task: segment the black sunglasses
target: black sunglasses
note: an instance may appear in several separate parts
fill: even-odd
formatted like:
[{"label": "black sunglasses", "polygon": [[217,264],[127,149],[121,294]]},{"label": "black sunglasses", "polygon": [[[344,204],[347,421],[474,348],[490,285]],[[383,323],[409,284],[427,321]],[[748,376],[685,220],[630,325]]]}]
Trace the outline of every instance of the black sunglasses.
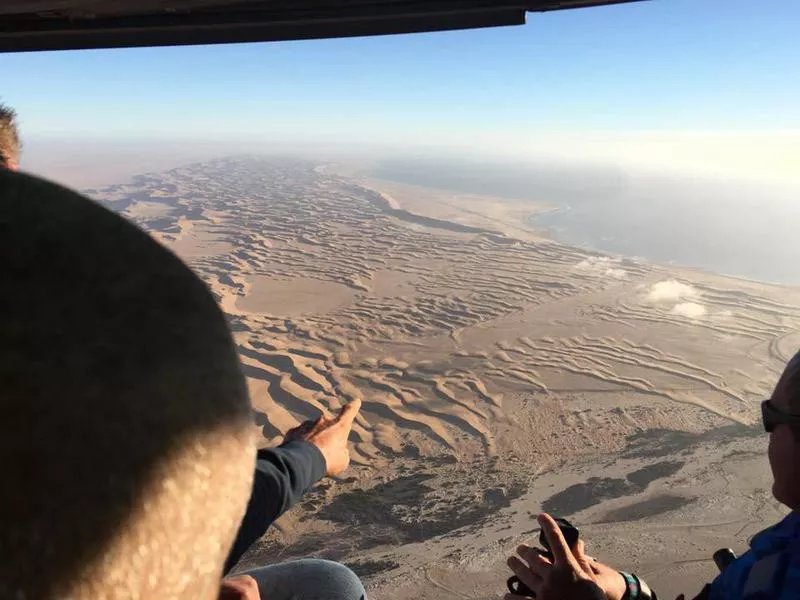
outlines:
[{"label": "black sunglasses", "polygon": [[767,432],[772,432],[777,425],[784,424],[800,428],[800,415],[786,413],[779,410],[772,404],[770,400],[766,400],[761,403],[763,425]]}]

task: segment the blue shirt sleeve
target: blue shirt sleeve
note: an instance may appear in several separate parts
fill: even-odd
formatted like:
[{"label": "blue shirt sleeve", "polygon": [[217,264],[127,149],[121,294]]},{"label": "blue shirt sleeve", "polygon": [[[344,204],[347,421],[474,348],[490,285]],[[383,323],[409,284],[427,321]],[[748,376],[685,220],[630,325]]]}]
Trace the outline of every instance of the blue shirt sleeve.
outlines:
[{"label": "blue shirt sleeve", "polygon": [[783,520],[759,533],[751,541],[751,549],[730,565],[712,583],[709,600],[760,600],[765,597],[774,600],[781,600],[785,598],[800,598],[800,512],[791,512]]},{"label": "blue shirt sleeve", "polygon": [[770,567],[776,567],[769,572],[767,577],[763,578],[754,586],[751,577],[758,559],[753,552],[748,552],[726,569],[712,584],[709,600],[784,600],[800,598],[800,555],[793,553],[790,548],[761,559],[768,560]]},{"label": "blue shirt sleeve", "polygon": [[307,441],[295,440],[277,447],[258,451],[252,492],[244,517],[225,566],[225,574],[233,567],[252,544],[263,535],[274,521],[293,506],[303,495],[325,475],[326,469],[325,459],[317,447]]}]

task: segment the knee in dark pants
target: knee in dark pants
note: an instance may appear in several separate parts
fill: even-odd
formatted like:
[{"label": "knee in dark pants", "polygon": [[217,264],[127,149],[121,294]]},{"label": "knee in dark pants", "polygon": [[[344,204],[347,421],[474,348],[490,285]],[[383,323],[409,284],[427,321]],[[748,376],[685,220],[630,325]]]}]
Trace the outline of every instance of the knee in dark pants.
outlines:
[{"label": "knee in dark pants", "polygon": [[246,573],[254,577],[258,584],[261,596],[267,600],[366,600],[366,593],[360,580],[354,572],[342,564],[322,559],[303,559],[251,570]]},{"label": "knee in dark pants", "polygon": [[315,563],[314,567],[326,581],[326,587],[330,594],[329,598],[334,598],[338,600],[365,600],[366,596],[365,590],[358,576],[350,569],[345,565],[332,561],[317,559],[309,559],[309,562]]}]

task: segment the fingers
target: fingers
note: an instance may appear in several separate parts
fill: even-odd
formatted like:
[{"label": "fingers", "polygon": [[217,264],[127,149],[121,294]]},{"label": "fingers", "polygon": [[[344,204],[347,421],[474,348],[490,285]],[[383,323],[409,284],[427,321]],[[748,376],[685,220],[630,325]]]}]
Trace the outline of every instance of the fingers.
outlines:
[{"label": "fingers", "polygon": [[542,512],[537,519],[547,540],[554,558],[553,563],[558,566],[565,565],[571,565],[576,562],[567,543],[557,524],[550,515]]},{"label": "fingers", "polygon": [[517,553],[521,558],[527,562],[529,562],[536,557],[540,555],[539,549],[524,544],[517,546]]},{"label": "fingers", "polygon": [[551,561],[542,555],[540,550],[526,545],[520,545],[517,549],[518,554],[524,561],[528,563],[530,570],[543,579],[552,565]]},{"label": "fingers", "polygon": [[518,578],[523,583],[530,589],[535,592],[542,584],[542,577],[531,571],[525,563],[516,556],[513,556],[507,559],[507,565]]},{"label": "fingers", "polygon": [[592,558],[585,554],[585,544],[583,540],[579,539],[573,548],[573,552],[575,559],[580,567],[587,573],[594,573],[595,571],[592,566]]},{"label": "fingers", "polygon": [[583,539],[579,539],[576,544],[572,550],[573,554],[578,561],[584,560],[587,563],[591,563],[595,561],[595,558],[586,554],[586,549],[585,543]]},{"label": "fingers", "polygon": [[530,570],[540,577],[542,578],[546,577],[548,572],[553,566],[551,562],[545,557],[537,553],[529,562],[529,566]]},{"label": "fingers", "polygon": [[338,421],[343,423],[349,427],[351,427],[355,419],[359,412],[362,402],[360,398],[356,398],[343,407],[338,417]]}]

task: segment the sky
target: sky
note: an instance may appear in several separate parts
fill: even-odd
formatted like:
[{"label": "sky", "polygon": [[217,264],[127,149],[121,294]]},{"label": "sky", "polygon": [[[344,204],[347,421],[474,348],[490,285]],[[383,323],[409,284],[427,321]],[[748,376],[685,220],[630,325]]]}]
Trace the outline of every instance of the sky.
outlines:
[{"label": "sky", "polygon": [[426,147],[516,156],[590,160],[744,175],[800,183],[800,39],[797,35],[800,7],[798,0],[657,0],[624,5],[529,15],[526,26],[478,30],[364,38],[232,45],[58,52],[0,55],[1,99],[19,110],[24,137],[139,139],[265,140],[271,143],[356,144],[403,148]]}]

